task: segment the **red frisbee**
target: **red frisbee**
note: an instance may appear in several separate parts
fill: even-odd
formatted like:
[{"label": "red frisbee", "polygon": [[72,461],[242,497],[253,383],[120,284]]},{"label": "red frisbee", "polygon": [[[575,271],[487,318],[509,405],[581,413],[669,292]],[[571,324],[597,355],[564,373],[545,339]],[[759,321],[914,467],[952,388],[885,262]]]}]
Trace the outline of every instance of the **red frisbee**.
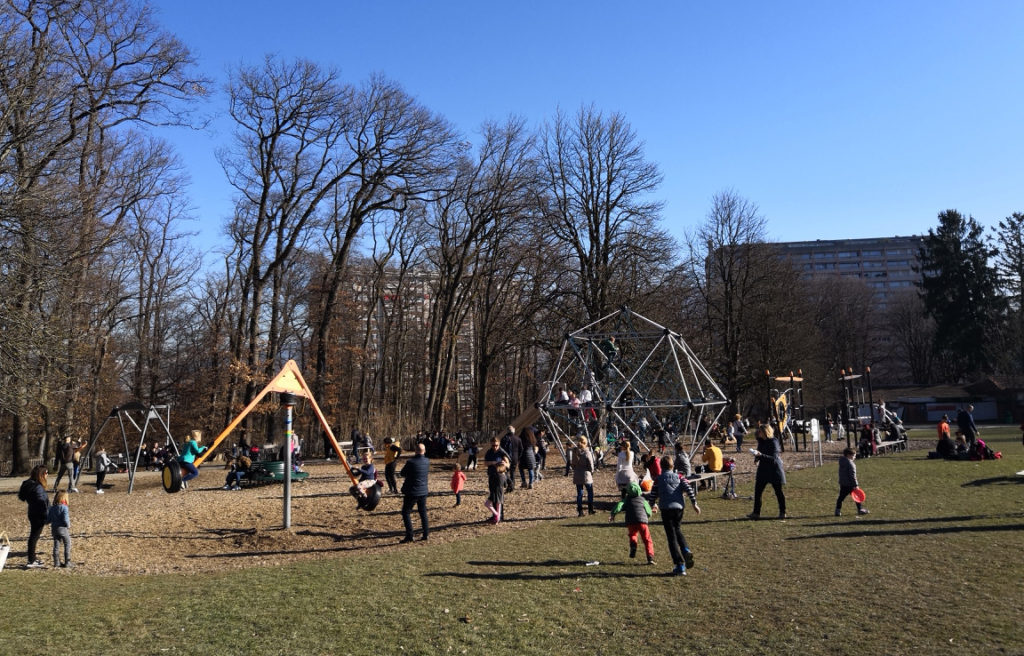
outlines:
[{"label": "red frisbee", "polygon": [[852,489],[850,494],[851,498],[857,503],[862,503],[866,500],[866,495],[864,491],[859,487]]}]

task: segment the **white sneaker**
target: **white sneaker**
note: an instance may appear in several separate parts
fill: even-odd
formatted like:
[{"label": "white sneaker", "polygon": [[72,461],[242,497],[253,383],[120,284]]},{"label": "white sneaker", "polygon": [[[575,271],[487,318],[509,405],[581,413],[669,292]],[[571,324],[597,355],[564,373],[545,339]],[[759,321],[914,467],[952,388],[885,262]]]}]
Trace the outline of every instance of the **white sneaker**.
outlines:
[{"label": "white sneaker", "polygon": [[104,491],[101,489],[97,489],[96,492],[96,494],[104,494]]},{"label": "white sneaker", "polygon": [[43,568],[46,566],[40,560],[36,560],[32,562],[27,564],[27,568],[31,568],[35,569],[39,568]]},{"label": "white sneaker", "polygon": [[73,493],[79,493],[79,490],[76,488],[70,488],[70,490],[69,491]]},{"label": "white sneaker", "polygon": [[231,486],[227,485],[226,485],[221,488],[224,490],[228,490],[232,489]]}]

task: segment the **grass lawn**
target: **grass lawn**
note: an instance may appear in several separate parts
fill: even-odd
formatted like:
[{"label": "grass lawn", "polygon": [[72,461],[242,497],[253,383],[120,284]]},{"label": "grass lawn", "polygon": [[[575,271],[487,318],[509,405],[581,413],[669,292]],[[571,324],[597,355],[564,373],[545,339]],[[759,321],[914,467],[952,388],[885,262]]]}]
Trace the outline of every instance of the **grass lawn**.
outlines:
[{"label": "grass lawn", "polygon": [[[606,515],[554,520],[533,528],[450,543],[406,545],[383,554],[339,557],[224,575],[103,577],[6,569],[0,575],[2,654],[612,654],[1024,654],[1024,476],[1024,450],[1017,429],[983,427],[983,438],[1005,457],[988,463],[927,460],[923,449],[857,461],[870,515],[858,518],[849,499],[840,518],[833,517],[837,464],[787,473],[790,520],[744,520],[752,505],[748,500],[727,501],[702,492],[701,517],[688,508],[683,527],[698,562],[687,577],[667,577],[671,563],[657,514],[652,525],[657,565],[628,559],[626,530],[620,521],[609,523]],[[775,515],[775,499],[767,490],[764,516]],[[741,495],[753,493],[749,484],[738,489]],[[48,531],[40,544],[48,554]]]}]

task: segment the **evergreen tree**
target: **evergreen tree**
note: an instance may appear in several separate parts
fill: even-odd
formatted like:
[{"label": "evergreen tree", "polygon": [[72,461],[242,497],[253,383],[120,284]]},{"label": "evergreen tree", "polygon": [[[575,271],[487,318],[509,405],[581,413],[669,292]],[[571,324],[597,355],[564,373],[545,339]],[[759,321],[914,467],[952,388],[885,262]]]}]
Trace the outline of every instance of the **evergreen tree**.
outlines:
[{"label": "evergreen tree", "polygon": [[960,381],[979,374],[993,372],[1000,326],[1005,312],[1005,299],[1001,296],[997,271],[989,262],[999,252],[987,244],[983,237],[983,228],[971,217],[965,217],[955,210],[947,210],[938,214],[939,224],[937,230],[930,229],[919,250],[919,271],[922,275],[919,290],[927,314],[935,320],[935,349],[939,375],[949,382]]}]

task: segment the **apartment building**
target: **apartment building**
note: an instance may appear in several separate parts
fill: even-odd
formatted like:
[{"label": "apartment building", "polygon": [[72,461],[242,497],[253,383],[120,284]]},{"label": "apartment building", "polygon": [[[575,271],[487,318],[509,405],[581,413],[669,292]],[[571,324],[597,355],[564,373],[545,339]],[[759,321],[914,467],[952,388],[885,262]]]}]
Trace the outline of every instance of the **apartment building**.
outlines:
[{"label": "apartment building", "polygon": [[831,274],[861,279],[876,292],[879,302],[884,305],[892,296],[906,289],[912,289],[922,277],[915,269],[922,236],[896,236],[876,238],[822,240],[776,243],[782,255],[790,260],[806,276]]}]

